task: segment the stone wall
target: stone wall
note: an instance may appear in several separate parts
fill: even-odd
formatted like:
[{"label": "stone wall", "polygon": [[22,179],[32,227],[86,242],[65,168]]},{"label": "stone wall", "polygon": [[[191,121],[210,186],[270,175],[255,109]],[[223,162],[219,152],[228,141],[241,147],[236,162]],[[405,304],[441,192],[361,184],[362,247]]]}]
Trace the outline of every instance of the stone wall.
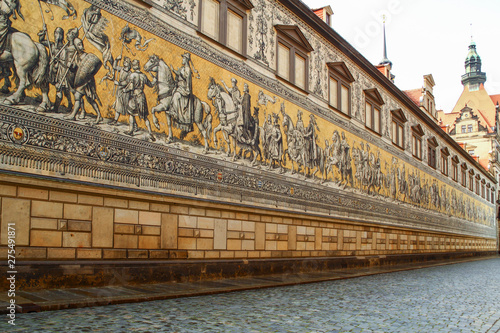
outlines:
[{"label": "stone wall", "polygon": [[275,258],[291,257],[362,256],[375,255],[473,251],[495,251],[496,239],[429,232],[371,225],[368,216],[365,224],[304,214],[292,214],[284,212],[226,205],[133,192],[10,176],[3,176],[0,188],[1,199],[2,257],[6,258],[6,234],[7,223],[16,223],[16,241],[17,259],[22,260],[154,259],[182,259]]}]

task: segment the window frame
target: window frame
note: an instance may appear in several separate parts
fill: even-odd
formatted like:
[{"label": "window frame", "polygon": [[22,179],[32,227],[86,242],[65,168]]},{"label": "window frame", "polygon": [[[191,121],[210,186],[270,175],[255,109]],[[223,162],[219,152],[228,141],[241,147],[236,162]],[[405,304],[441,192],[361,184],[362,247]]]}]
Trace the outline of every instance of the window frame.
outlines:
[{"label": "window frame", "polygon": [[463,163],[461,169],[461,184],[463,187],[467,187],[467,167],[466,163]]},{"label": "window frame", "polygon": [[[218,30],[219,28],[217,39],[203,31],[203,26],[202,26],[204,2],[208,0],[199,0],[198,19],[198,24],[197,31],[202,35],[218,43],[227,49],[240,55],[246,58],[247,56],[248,17],[247,12],[254,7],[250,1],[246,0],[211,0],[219,3],[219,11]],[[242,21],[241,52],[233,48],[228,45],[228,20],[229,10],[242,17]]]},{"label": "window frame", "polygon": [[[333,109],[346,116],[351,117],[352,105],[352,84],[355,80],[346,65],[342,62],[327,62],[328,74],[328,103],[329,107]],[[333,105],[331,99],[331,80],[337,81],[337,105]],[[348,92],[348,99],[347,112],[344,111],[342,106],[343,104],[342,87],[346,87]]]},{"label": "window frame", "polygon": [[450,154],[448,149],[446,148],[448,147],[445,147],[441,149],[441,173],[446,176],[450,175],[449,174],[449,158]]},{"label": "window frame", "polygon": [[[405,144],[405,123],[408,121],[401,109],[391,110],[391,139],[393,144],[398,147],[404,150]],[[396,133],[394,133],[394,129],[396,129]],[[398,130],[401,129],[401,131]]]},{"label": "window frame", "polygon": [[[423,137],[425,134],[419,124],[412,126],[412,144],[411,142],[412,150],[412,155],[419,160],[422,160],[422,141]],[[417,146],[417,144],[419,146],[417,151],[416,147]]]},{"label": "window frame", "polygon": [[472,192],[474,192],[474,170],[471,169],[469,172],[469,190]]},{"label": "window frame", "polygon": [[[276,33],[276,47],[275,51],[276,57],[276,67],[275,72],[277,77],[291,84],[302,91],[309,93],[309,53],[314,50],[298,27],[295,25],[275,25]],[[278,50],[280,44],[288,48],[289,52],[289,58],[288,79],[278,73],[278,65],[279,61]],[[304,77],[304,87],[297,85],[296,78],[296,57],[297,55],[304,59],[305,70]]]},{"label": "window frame", "polygon": [[459,161],[457,156],[456,155],[451,159],[452,161],[452,180],[455,180],[453,181],[458,182],[458,178],[459,174],[458,169]]},{"label": "window frame", "polygon": [[434,169],[438,168],[437,167],[437,150],[438,144],[435,138],[433,137],[427,140],[427,150],[428,152],[427,157],[428,161],[428,165]]},{"label": "window frame", "polygon": [[[365,127],[380,136],[382,135],[382,105],[385,104],[380,94],[376,88],[371,88],[373,89],[364,90],[365,94]],[[370,127],[367,123],[367,114],[366,105],[370,105],[370,110],[371,122]],[[378,118],[378,132],[375,128],[377,118]],[[378,112],[378,117],[374,117],[376,109]]]}]

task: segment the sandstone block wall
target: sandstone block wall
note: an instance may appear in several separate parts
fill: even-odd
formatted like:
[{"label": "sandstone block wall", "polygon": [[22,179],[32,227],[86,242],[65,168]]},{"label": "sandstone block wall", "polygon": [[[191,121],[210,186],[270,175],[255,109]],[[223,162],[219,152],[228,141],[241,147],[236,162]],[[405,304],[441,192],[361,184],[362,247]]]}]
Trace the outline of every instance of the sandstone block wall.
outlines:
[{"label": "sandstone block wall", "polygon": [[401,229],[325,218],[260,209],[256,209],[126,191],[9,176],[0,185],[1,246],[0,253],[2,258],[7,258],[7,224],[16,223],[16,251],[18,260],[38,260],[197,259],[320,257],[345,256],[355,255],[360,256],[398,254],[414,254],[471,251],[493,251],[497,248],[495,239],[469,237],[460,235]]}]

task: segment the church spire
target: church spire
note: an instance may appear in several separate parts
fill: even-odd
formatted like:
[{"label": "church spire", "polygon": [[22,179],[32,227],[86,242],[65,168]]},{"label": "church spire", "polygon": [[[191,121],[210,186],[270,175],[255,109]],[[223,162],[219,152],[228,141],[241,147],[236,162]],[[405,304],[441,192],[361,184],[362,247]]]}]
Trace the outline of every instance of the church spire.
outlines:
[{"label": "church spire", "polygon": [[383,58],[379,65],[389,65],[391,70],[392,67],[392,62],[388,59],[387,54],[386,40],[385,21],[385,14],[383,17]]}]

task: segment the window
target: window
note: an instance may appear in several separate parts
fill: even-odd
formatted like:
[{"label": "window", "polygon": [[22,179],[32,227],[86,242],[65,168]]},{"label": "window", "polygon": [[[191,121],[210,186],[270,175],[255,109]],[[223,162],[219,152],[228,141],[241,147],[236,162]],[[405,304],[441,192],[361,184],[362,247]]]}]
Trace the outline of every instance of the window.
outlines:
[{"label": "window", "polygon": [[479,195],[481,194],[480,181],[480,176],[478,175],[476,176],[475,185],[475,192],[478,196]]},{"label": "window", "polygon": [[392,117],[392,129],[391,134],[392,138],[392,142],[396,145],[401,148],[404,148],[404,124],[407,120],[404,114],[401,109],[399,109],[391,111]]},{"label": "window", "polygon": [[457,156],[454,156],[452,159],[452,179],[456,182],[458,182],[458,167],[459,161]]},{"label": "window", "polygon": [[492,189],[491,194],[491,203],[494,204],[495,204],[495,193]]},{"label": "window", "polygon": [[308,83],[308,53],[314,50],[313,49],[303,34],[297,26],[281,25],[276,25],[275,27],[277,32],[276,69],[277,75],[283,79],[293,84],[299,88],[307,91]]},{"label": "window", "polygon": [[424,133],[420,125],[416,125],[412,127],[412,152],[413,156],[421,160],[422,158],[422,137]]},{"label": "window", "polygon": [[381,133],[381,107],[384,103],[383,99],[377,89],[370,89],[365,91],[365,125],[369,128],[375,132],[379,134]]},{"label": "window", "polygon": [[466,125],[462,125],[461,128],[461,133],[466,133]]},{"label": "window", "polygon": [[449,152],[447,148],[445,147],[446,148],[441,149],[441,173],[447,176],[449,172]]},{"label": "window", "polygon": [[436,152],[438,144],[435,138],[433,137],[427,141],[428,145],[428,165],[433,168],[435,169],[437,164],[437,159]]},{"label": "window", "polygon": [[349,116],[350,116],[351,112],[351,83],[354,82],[354,78],[351,74],[346,65],[342,62],[338,62],[334,63],[327,63],[329,71],[329,105],[335,109]]},{"label": "window", "polygon": [[486,187],[485,189],[485,183],[484,178],[481,183],[481,197],[484,199],[486,195],[485,194]]},{"label": "window", "polygon": [[488,187],[486,189],[486,198],[484,198],[488,201],[490,201],[490,191],[489,184],[487,185]]},{"label": "window", "polygon": [[467,131],[468,133],[472,132],[473,127],[472,124],[468,124],[470,125],[467,125]]},{"label": "window", "polygon": [[472,169],[469,174],[469,190],[473,192],[474,190],[474,173]]},{"label": "window", "polygon": [[247,18],[246,11],[253,8],[252,3],[248,0],[201,0],[199,8],[199,29],[201,33],[213,39],[232,50],[237,52],[242,55],[246,56],[247,24]]},{"label": "window", "polygon": [[463,187],[466,187],[467,185],[467,177],[466,175],[467,167],[465,163],[462,165],[461,174],[461,183]]}]

